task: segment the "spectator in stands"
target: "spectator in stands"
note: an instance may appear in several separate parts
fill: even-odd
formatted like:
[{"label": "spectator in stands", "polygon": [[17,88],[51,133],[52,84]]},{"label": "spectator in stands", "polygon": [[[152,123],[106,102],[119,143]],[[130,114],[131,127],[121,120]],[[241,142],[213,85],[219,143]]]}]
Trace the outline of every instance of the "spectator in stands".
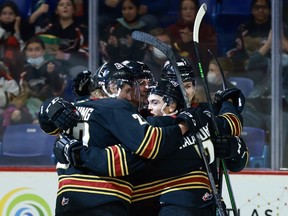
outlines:
[{"label": "spectator in stands", "polygon": [[27,61],[24,67],[23,71],[21,75],[21,83],[23,88],[28,88],[29,96],[35,97],[43,101],[49,97],[56,96],[60,96],[64,88],[64,81],[60,73],[60,67],[52,61],[48,61],[44,59],[45,51],[45,46],[42,40],[39,37],[35,36],[28,40],[24,49],[25,56]]},{"label": "spectator in stands", "polygon": [[88,63],[88,54],[87,50],[88,40],[88,31],[86,26],[80,23],[76,20],[74,15],[76,11],[76,6],[73,0],[58,0],[56,9],[55,14],[51,19],[48,25],[44,29],[40,34],[49,34],[58,37],[60,41],[59,49],[54,52],[55,59],[61,62],[62,66],[66,69],[69,76],[73,76],[72,72],[74,67],[79,66],[87,67]]},{"label": "spectator in stands", "polygon": [[2,116],[3,111],[10,103],[15,97],[19,95],[20,91],[18,83],[10,76],[8,68],[3,62],[0,62],[0,115]]},{"label": "spectator in stands", "polygon": [[12,1],[6,1],[1,3],[0,8],[0,51],[1,49],[0,57],[5,64],[7,64],[11,75],[18,83],[19,79],[20,69],[22,65],[23,61],[21,57],[21,48],[23,47],[24,43],[27,39],[33,35],[30,27],[25,20],[21,18],[17,5]]},{"label": "spectator in stands", "polygon": [[[214,93],[219,90],[223,90],[224,88],[231,88],[235,87],[232,83],[227,80],[228,76],[230,76],[230,73],[233,72],[234,68],[233,62],[227,57],[221,57],[217,59],[220,65],[220,67],[215,59],[212,59],[209,63],[207,77],[208,84],[210,92],[210,93]],[[227,87],[224,86],[223,75],[224,77]],[[222,68],[223,76],[221,72],[221,71]],[[211,97],[214,98],[214,97],[215,96]]]},{"label": "spectator in stands", "polygon": [[271,5],[270,0],[253,0],[251,4],[251,15],[250,19],[248,23],[244,23],[239,26],[237,36],[235,41],[237,45],[232,49],[227,52],[227,56],[232,59],[239,72],[243,74],[243,71],[245,71],[245,63],[249,57],[251,53],[252,53],[259,49],[263,43],[267,40],[269,32],[271,28]]},{"label": "spectator in stands", "polygon": [[[199,0],[180,0],[180,16],[177,22],[168,26],[168,30],[171,34],[173,47],[177,49],[180,55],[184,57],[189,57],[193,62],[197,62],[196,57],[193,39],[193,31],[194,23],[199,6]],[[209,55],[206,49],[210,49],[213,53],[217,53],[217,36],[214,27],[204,20],[203,20],[200,26],[199,35],[200,51],[203,63],[206,71],[209,60]]]},{"label": "spectator in stands", "polygon": [[144,22],[139,19],[139,13],[138,13],[140,5],[140,0],[123,0],[121,5],[122,7],[122,17],[118,18],[114,26],[110,28],[108,37],[106,41],[100,42],[101,47],[102,51],[102,55],[104,59],[104,61],[119,62],[123,61],[128,59],[134,61],[143,61],[144,56],[146,49],[146,45],[143,43],[132,39],[131,35],[133,31],[137,30],[142,31],[146,31],[146,27]]},{"label": "spectator in stands", "polygon": [[[149,67],[156,81],[159,81],[161,76],[161,72],[164,64],[167,60],[167,58],[164,53],[163,53],[159,50],[153,46],[149,45],[147,50],[145,54],[143,62]],[[164,28],[156,28],[152,30],[148,33],[150,34],[158,39],[162,42],[170,46],[172,45],[171,38],[171,37],[168,31]]]},{"label": "spectator in stands", "polygon": [[29,16],[28,21],[31,24],[35,25],[35,33],[40,32],[44,26],[46,22],[48,22],[50,15],[51,15],[50,8],[49,4],[42,0],[34,0],[32,3],[31,7],[32,9],[32,14]]}]

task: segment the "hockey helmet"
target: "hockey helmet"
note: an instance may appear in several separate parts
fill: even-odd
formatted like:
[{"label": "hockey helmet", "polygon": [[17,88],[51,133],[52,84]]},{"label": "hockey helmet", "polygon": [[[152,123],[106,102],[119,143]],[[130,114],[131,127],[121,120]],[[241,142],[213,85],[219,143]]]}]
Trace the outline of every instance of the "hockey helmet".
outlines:
[{"label": "hockey helmet", "polygon": [[[192,81],[193,85],[195,85],[196,78],[195,75],[195,71],[192,65],[188,61],[183,58],[182,58],[176,62],[183,82]],[[174,68],[170,61],[166,61],[162,70],[161,79],[164,80],[177,80]]]},{"label": "hockey helmet", "polygon": [[132,72],[125,66],[120,63],[112,63],[108,62],[106,63],[105,63],[96,70],[96,72],[93,77],[97,81],[100,86],[103,85],[107,85],[109,82],[113,81],[117,81],[117,84],[121,85],[124,83],[126,83],[132,86],[134,82],[134,78]]},{"label": "hockey helmet", "polygon": [[176,81],[172,80],[160,80],[156,85],[149,87],[149,95],[151,94],[155,94],[161,96],[163,96],[163,101],[169,105],[173,102],[176,102],[178,106],[177,105],[178,109],[183,108],[184,104],[184,100],[182,94],[181,89],[179,85]]},{"label": "hockey helmet", "polygon": [[99,87],[101,87],[108,96],[113,97],[118,96],[116,95],[110,95],[107,90],[109,85],[112,84],[116,84],[118,89],[123,87],[123,84],[127,84],[131,86],[133,86],[134,82],[134,78],[133,74],[129,68],[125,66],[118,62],[114,63],[107,62],[98,68],[93,76],[93,78],[97,83]]},{"label": "hockey helmet", "polygon": [[140,61],[132,61],[126,60],[122,62],[121,63],[126,66],[131,70],[133,74],[135,79],[145,79],[154,80],[153,74],[151,72],[150,68],[144,63]]}]

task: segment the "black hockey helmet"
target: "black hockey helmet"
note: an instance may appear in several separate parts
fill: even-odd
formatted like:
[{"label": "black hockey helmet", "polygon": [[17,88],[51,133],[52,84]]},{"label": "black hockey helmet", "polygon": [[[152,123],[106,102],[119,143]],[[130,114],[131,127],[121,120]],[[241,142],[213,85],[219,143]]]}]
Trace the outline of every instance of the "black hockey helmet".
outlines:
[{"label": "black hockey helmet", "polygon": [[107,87],[111,84],[115,84],[117,85],[117,89],[121,89],[123,86],[123,84],[127,84],[131,86],[133,86],[134,82],[134,78],[133,74],[129,68],[117,62],[115,63],[107,62],[98,68],[93,76],[93,79],[97,82],[98,86],[102,88],[106,94],[110,97],[115,97],[118,95],[111,94],[107,91],[108,89]]},{"label": "black hockey helmet", "polygon": [[[195,84],[196,79],[195,75],[195,71],[191,63],[189,63],[186,59],[182,58],[181,59],[177,61],[178,70],[179,70],[183,82],[192,81],[193,83],[194,86]],[[170,62],[168,61],[166,61],[162,70],[161,79],[164,80],[177,80],[174,68]]]},{"label": "black hockey helmet", "polygon": [[126,60],[122,62],[121,63],[126,66],[131,70],[133,74],[135,79],[145,79],[154,80],[153,74],[151,72],[150,68],[144,63],[140,61],[132,61]]},{"label": "black hockey helmet", "polygon": [[93,77],[98,83],[101,87],[103,85],[107,85],[112,81],[117,81],[117,84],[121,85],[124,83],[126,83],[132,86],[134,82],[134,77],[130,69],[120,63],[112,63],[109,62],[105,63],[97,69]]},{"label": "black hockey helmet", "polygon": [[175,101],[177,104],[178,109],[179,109],[183,108],[184,104],[184,100],[182,94],[181,89],[179,85],[176,81],[172,80],[160,80],[157,84],[150,87],[149,88],[149,94],[155,94],[163,97],[164,102],[168,103],[166,104],[168,105]]}]

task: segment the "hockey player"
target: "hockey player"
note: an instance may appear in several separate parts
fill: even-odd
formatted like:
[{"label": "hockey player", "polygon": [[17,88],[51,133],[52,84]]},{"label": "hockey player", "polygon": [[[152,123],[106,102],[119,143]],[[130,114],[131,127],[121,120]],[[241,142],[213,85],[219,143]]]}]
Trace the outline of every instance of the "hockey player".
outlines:
[{"label": "hockey player", "polygon": [[[155,207],[158,199],[154,199],[158,197],[161,204],[161,209],[159,215],[185,215],[194,216],[199,215],[208,216],[216,214],[214,201],[204,164],[196,144],[195,134],[184,136],[184,145],[179,148],[179,150],[165,158],[156,162],[152,167],[147,167],[140,172],[133,175],[133,180],[134,188],[132,198],[132,210],[133,215],[139,215],[138,212],[148,215],[148,206]],[[160,126],[173,124],[175,116],[179,107],[183,106],[184,101],[178,101],[181,96],[180,86],[172,88],[171,83],[175,84],[175,74],[168,62],[162,71],[167,81],[160,81],[151,91],[148,97],[149,107],[154,116],[164,116],[162,117],[148,117],[147,121],[156,126]],[[230,171],[238,172],[246,166],[248,157],[248,151],[245,144],[241,138],[223,134],[234,131],[230,129],[225,131],[225,127],[221,127],[223,135],[217,136],[209,133],[208,137],[212,136],[213,146],[204,140],[210,161],[214,177],[217,184],[217,174],[216,161],[213,155],[220,158],[224,158]],[[187,93],[190,101],[194,101],[195,85],[195,77],[190,65],[183,59],[177,62]],[[194,107],[204,106],[208,112],[206,104],[197,104],[193,102]],[[222,117],[230,119],[225,113]],[[149,215],[153,214],[149,211]]]},{"label": "hockey player", "polygon": [[[57,170],[59,177],[59,185],[56,203],[56,215],[128,215],[128,206],[131,200],[132,190],[132,184],[124,178],[114,178],[101,176],[97,176],[86,168],[95,161],[82,161],[79,156],[84,152],[88,158],[94,146],[103,149],[118,143],[123,144],[124,148],[132,152],[136,155],[149,159],[165,155],[178,149],[183,140],[182,136],[188,129],[187,124],[180,123],[165,127],[153,127],[144,120],[127,100],[119,100],[114,98],[122,94],[122,90],[134,81],[121,63],[114,63],[113,66],[100,67],[97,74],[97,78],[102,84],[102,89],[110,98],[104,98],[100,100],[87,100],[79,101],[76,105],[78,110],[71,104],[60,98],[45,101],[40,110],[39,117],[39,121],[42,128],[47,133],[54,134],[58,132],[73,127],[71,131],[76,138],[81,137],[83,145],[79,145],[75,142],[71,142],[62,149],[55,146],[54,151],[56,155],[65,152],[66,158],[71,163],[67,165],[57,164]],[[116,145],[110,148],[110,153],[117,153],[115,159],[120,161],[125,159],[125,152]],[[192,118],[199,118],[195,112],[191,108],[190,115],[186,115],[187,122],[192,121]],[[126,173],[125,167],[118,167],[116,171]],[[196,127],[191,124],[189,128],[192,132],[202,125]],[[81,122],[78,122],[79,116],[79,111],[81,114]],[[83,146],[90,146],[84,149]],[[87,167],[83,166],[84,162]]]},{"label": "hockey player", "polygon": [[155,82],[154,78],[148,66],[142,62],[138,61],[131,61],[127,60],[122,62],[122,64],[126,66],[130,69],[134,76],[135,82],[135,84],[133,88],[132,102],[138,109],[142,115],[143,111],[147,109],[147,103],[148,105],[147,96],[149,86]]},{"label": "hockey player", "polygon": [[162,177],[163,177],[163,176],[162,175]]}]

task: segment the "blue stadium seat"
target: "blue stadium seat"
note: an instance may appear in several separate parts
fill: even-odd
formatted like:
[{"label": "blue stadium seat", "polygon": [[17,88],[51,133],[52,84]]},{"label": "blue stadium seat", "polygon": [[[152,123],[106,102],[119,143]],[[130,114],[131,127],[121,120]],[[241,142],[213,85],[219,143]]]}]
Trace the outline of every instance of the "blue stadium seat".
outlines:
[{"label": "blue stadium seat", "polygon": [[53,151],[52,151],[55,140],[55,137],[47,134],[43,132],[38,124],[21,124],[17,125],[11,125],[7,127],[3,135],[2,144],[0,159],[0,164],[11,165],[50,165],[54,163],[52,157]]},{"label": "blue stadium seat", "polygon": [[252,79],[243,77],[229,77],[228,80],[234,85],[241,90],[245,97],[247,98],[254,88],[254,81]]},{"label": "blue stadium seat", "polygon": [[268,168],[268,146],[266,143],[266,131],[260,128],[250,127],[243,127],[243,130],[241,135],[243,139],[244,139],[249,150],[250,155],[249,160],[248,167],[251,168]]}]

